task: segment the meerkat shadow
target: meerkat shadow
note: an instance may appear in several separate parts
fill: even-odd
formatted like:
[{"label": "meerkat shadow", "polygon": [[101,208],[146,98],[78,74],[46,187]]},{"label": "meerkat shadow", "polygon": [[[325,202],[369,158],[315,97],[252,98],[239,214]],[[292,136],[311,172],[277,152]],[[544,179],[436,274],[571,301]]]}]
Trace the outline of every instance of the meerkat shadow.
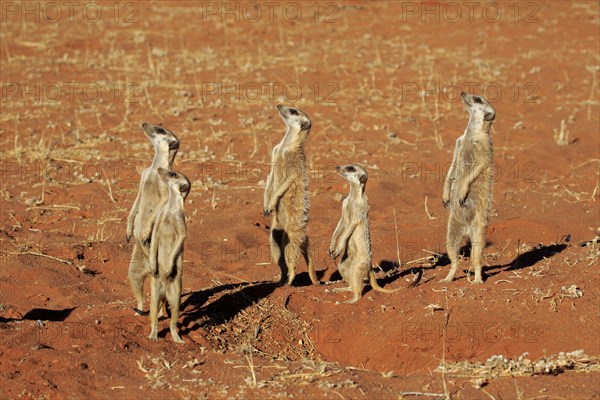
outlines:
[{"label": "meerkat shadow", "polygon": [[[205,294],[197,295],[193,300],[202,302],[195,304],[186,298],[186,305],[191,309],[186,309],[182,314],[184,317],[180,325],[180,333],[186,334],[197,329],[220,325],[228,322],[245,309],[271,294],[280,286],[278,282],[261,281],[259,282],[225,285],[223,285],[235,290],[230,293],[226,293],[211,303],[205,304],[207,300],[211,295]],[[221,289],[211,293],[217,293],[227,289],[220,288]],[[212,289],[204,292],[211,292]]]},{"label": "meerkat shadow", "polygon": [[416,276],[410,286],[410,287],[414,287],[419,284],[423,276],[424,271],[433,269],[440,264],[438,264],[441,257],[429,266],[419,265],[411,266],[401,270],[401,266],[397,261],[387,260],[381,260],[378,264],[380,268],[387,276],[378,278],[378,281],[386,285],[406,276],[411,275]]},{"label": "meerkat shadow", "polygon": [[502,272],[513,271],[524,269],[532,266],[544,259],[552,257],[560,253],[568,247],[568,244],[564,243],[546,245],[540,244],[528,251],[518,255],[515,259],[507,264],[488,267],[486,268],[488,271],[495,270],[494,272],[487,272],[487,275],[491,277]]},{"label": "meerkat shadow", "polygon": [[238,288],[254,284],[250,282],[241,282],[239,283],[233,283],[225,284],[213,287],[209,289],[203,290],[199,290],[187,293],[181,296],[182,300],[181,306],[182,316],[186,310],[186,308],[190,307],[197,308],[203,306],[207,302],[209,298],[221,292]]},{"label": "meerkat shadow", "polygon": [[25,314],[22,318],[6,318],[0,317],[0,322],[4,323],[5,322],[26,320],[37,321],[39,320],[44,321],[62,322],[70,315],[72,311],[76,309],[77,307],[56,310],[37,308],[32,309]]},{"label": "meerkat shadow", "polygon": [[[310,279],[308,272],[301,272],[296,275],[292,285],[294,287],[302,287],[311,286],[313,285]],[[316,271],[317,275],[317,278],[322,278],[322,277],[325,273],[325,271]],[[286,286],[284,285],[279,285],[282,286]]]},{"label": "meerkat shadow", "polygon": [[[332,273],[329,279],[330,282],[335,282],[344,280],[343,279],[343,278],[338,270],[336,270],[336,271]],[[323,277],[318,275],[320,279]],[[323,274],[324,276],[324,273]]]}]

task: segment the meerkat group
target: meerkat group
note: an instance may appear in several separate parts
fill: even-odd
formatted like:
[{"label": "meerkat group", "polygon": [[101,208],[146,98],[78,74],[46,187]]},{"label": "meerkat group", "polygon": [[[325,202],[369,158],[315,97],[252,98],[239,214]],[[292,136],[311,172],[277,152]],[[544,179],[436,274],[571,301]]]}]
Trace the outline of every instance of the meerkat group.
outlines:
[{"label": "meerkat group", "polygon": [[[126,241],[134,240],[129,272],[129,280],[137,304],[136,313],[145,315],[143,288],[146,277],[151,276],[150,339],[157,340],[159,310],[168,302],[171,312],[170,332],[175,343],[184,343],[177,331],[181,292],[184,242],[187,234],[185,219],[184,201],[190,191],[190,181],[181,173],[172,170],[174,158],[179,148],[179,141],[172,132],[161,126],[145,123],[141,126],[156,150],[152,164],[142,172],[139,191],[127,221]],[[491,104],[484,98],[462,92],[461,97],[469,114],[469,121],[463,135],[457,140],[451,165],[444,184],[442,203],[449,211],[446,247],[451,264],[450,272],[441,282],[453,281],[458,269],[458,252],[462,239],[469,238],[471,246],[471,260],[475,273],[474,283],[482,283],[482,262],[492,198],[493,174],[490,128],[496,114]],[[312,126],[310,117],[298,108],[278,105],[277,109],[286,127],[284,138],[272,149],[271,168],[264,190],[263,214],[272,217],[269,239],[272,259],[280,268],[280,284],[292,285],[296,276],[296,267],[301,255],[306,262],[310,279],[313,284],[319,284],[307,233],[309,205],[308,178],[304,147]],[[332,236],[329,253],[336,261],[339,257],[338,270],[348,287],[332,289],[332,293],[350,291],[354,297],[344,302],[352,304],[360,299],[367,280],[374,290],[391,294],[401,289],[383,289],[377,282],[372,264],[368,201],[365,191],[368,175],[365,168],[356,163],[337,167],[337,172],[349,183],[349,195],[343,200],[341,216]]]},{"label": "meerkat group", "polygon": [[133,238],[133,248],[128,275],[131,288],[137,301],[136,314],[148,314],[144,310],[144,303],[143,288],[145,280],[149,274],[148,261],[148,256],[155,217],[159,209],[168,197],[168,189],[158,174],[158,168],[172,169],[174,160],[179,148],[179,141],[173,133],[164,127],[143,122],[142,129],[154,147],[154,157],[150,166],[142,171],[138,195],[128,216],[126,238],[128,242]]},{"label": "meerkat group", "polygon": [[159,308],[167,301],[171,309],[171,333],[175,343],[183,343],[176,330],[181,292],[181,279],[183,264],[183,242],[186,236],[185,216],[182,204],[190,189],[190,182],[183,174],[172,171],[173,163],[179,147],[179,141],[173,132],[161,126],[143,123],[142,129],[155,148],[154,158],[151,165],[142,171],[138,194],[128,217],[127,224],[126,241],[134,240],[128,275],[131,288],[137,303],[135,311],[139,315],[147,315],[149,311],[144,311],[144,298],[143,289],[146,278],[150,275],[152,280],[152,288],[150,314],[151,320],[151,329],[150,339],[157,340],[157,325]]}]

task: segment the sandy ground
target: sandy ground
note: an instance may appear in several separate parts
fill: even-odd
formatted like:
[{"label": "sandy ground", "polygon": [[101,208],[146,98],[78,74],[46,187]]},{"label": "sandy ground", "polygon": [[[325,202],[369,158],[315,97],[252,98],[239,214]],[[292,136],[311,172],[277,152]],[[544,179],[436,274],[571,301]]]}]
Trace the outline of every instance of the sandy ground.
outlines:
[{"label": "sandy ground", "polygon": [[[0,60],[1,72],[0,398],[322,398],[591,399],[600,397],[599,277],[600,236],[599,5],[596,1],[499,3],[333,2],[217,3],[213,2],[29,3],[1,2]],[[185,256],[183,310],[179,323],[185,346],[174,345],[163,320],[158,342],[148,341],[149,319],[132,315],[134,303],[126,277],[132,245],[125,243],[126,218],[137,192],[140,171],[150,163],[152,150],[140,127],[142,122],[162,123],[177,134],[182,145],[174,166],[190,178],[193,187],[186,203],[188,234]],[[498,112],[492,131],[496,179],[483,285],[471,285],[467,256],[456,282],[437,284],[449,268],[444,242],[447,213],[441,205],[442,187],[456,138],[462,133],[468,117],[457,95],[463,90],[486,96]],[[278,267],[269,261],[268,219],[262,216],[262,195],[272,148],[285,131],[274,107],[279,103],[295,104],[311,115],[313,126],[306,148],[309,167],[311,202],[309,231],[321,280],[333,286],[311,287],[303,264],[294,287],[277,287]],[[333,168],[353,161],[367,167],[373,254],[382,286],[402,288],[395,295],[368,291],[356,305],[337,305],[349,295],[323,291],[342,284],[327,250],[347,187]]]}]

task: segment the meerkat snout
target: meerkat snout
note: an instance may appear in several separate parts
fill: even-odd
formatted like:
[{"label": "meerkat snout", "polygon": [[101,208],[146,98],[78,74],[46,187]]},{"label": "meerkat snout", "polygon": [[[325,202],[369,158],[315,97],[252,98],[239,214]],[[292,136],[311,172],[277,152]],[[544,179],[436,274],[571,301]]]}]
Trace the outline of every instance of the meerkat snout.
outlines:
[{"label": "meerkat snout", "polygon": [[311,127],[311,121],[307,114],[297,108],[289,107],[280,104],[276,107],[281,117],[288,128],[297,129],[301,131],[310,131]]}]

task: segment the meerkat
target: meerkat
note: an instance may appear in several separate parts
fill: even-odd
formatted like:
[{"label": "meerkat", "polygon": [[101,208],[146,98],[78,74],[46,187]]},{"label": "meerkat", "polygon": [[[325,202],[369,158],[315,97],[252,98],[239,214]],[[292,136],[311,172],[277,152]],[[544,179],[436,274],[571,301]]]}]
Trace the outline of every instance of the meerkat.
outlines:
[{"label": "meerkat", "polygon": [[158,168],[172,169],[173,163],[179,147],[179,142],[176,136],[170,131],[162,126],[154,125],[145,122],[141,125],[144,133],[154,146],[155,154],[151,165],[142,171],[138,193],[128,217],[127,224],[126,238],[127,242],[134,238],[133,250],[128,273],[130,285],[137,303],[136,314],[145,316],[148,312],[144,310],[143,286],[148,273],[147,261],[155,214],[168,197],[168,189],[158,175]]},{"label": "meerkat", "polygon": [[281,272],[280,283],[291,285],[295,278],[297,261],[302,254],[308,266],[309,274],[312,284],[319,285],[307,235],[307,227],[309,206],[308,189],[308,181],[304,146],[311,128],[311,121],[307,114],[296,108],[278,105],[277,109],[287,128],[283,140],[275,146],[272,152],[272,167],[265,186],[263,210],[265,216],[273,215],[270,236],[270,247],[273,260],[279,264]]},{"label": "meerkat", "polygon": [[331,290],[335,292],[351,291],[354,297],[344,303],[352,304],[356,303],[362,295],[365,280],[367,277],[373,289],[385,293],[392,293],[401,289],[383,289],[377,282],[372,266],[372,255],[368,215],[369,209],[368,199],[365,193],[365,188],[368,177],[367,171],[361,166],[357,164],[350,164],[336,167],[337,171],[349,184],[350,188],[349,195],[343,200],[341,217],[332,236],[329,253],[334,259],[342,255],[338,269],[344,280],[349,286],[344,288],[336,288]]},{"label": "meerkat", "polygon": [[177,331],[177,323],[179,316],[182,281],[184,244],[187,232],[185,220],[184,201],[190,190],[190,182],[186,176],[181,173],[162,168],[158,168],[157,172],[168,188],[168,199],[156,214],[153,226],[152,237],[149,255],[149,271],[152,276],[151,303],[150,310],[151,332],[148,338],[152,340],[157,340],[159,311],[163,306],[166,300],[169,304],[171,312],[170,330],[173,341],[180,344],[184,343]]},{"label": "meerkat", "polygon": [[469,238],[471,245],[471,261],[475,274],[474,283],[483,283],[482,276],[482,265],[483,255],[486,244],[486,236],[490,210],[492,202],[493,172],[492,158],[493,154],[490,129],[496,115],[495,111],[491,104],[484,98],[463,92],[461,96],[469,115],[469,120],[464,133],[456,142],[452,163],[446,178],[443,193],[443,207],[449,207],[449,215],[446,246],[448,255],[451,261],[451,268],[448,274],[441,282],[449,282],[453,280],[458,268],[458,255],[461,242],[465,237]]}]

